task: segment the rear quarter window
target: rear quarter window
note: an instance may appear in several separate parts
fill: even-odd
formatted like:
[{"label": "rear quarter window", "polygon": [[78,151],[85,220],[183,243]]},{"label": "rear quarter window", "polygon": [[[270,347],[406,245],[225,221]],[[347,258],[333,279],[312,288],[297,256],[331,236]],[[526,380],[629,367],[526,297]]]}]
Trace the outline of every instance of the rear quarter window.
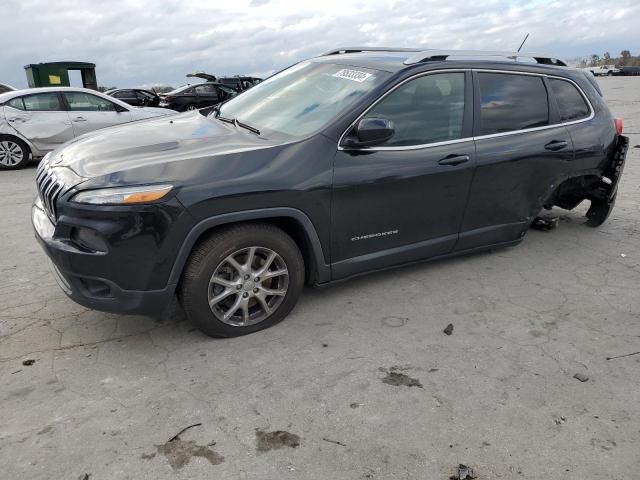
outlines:
[{"label": "rear quarter window", "polygon": [[22,98],[17,98],[10,100],[8,103],[8,105],[16,109],[22,110],[26,110],[25,109],[24,103]]},{"label": "rear quarter window", "polygon": [[559,79],[551,78],[548,81],[552,93],[557,103],[561,121],[565,122],[578,120],[590,117],[591,111],[585,99],[575,85],[568,81]]},{"label": "rear quarter window", "polygon": [[544,126],[549,125],[549,115],[548,96],[542,78],[538,76],[506,73],[478,73],[478,79],[480,94],[480,135],[488,135]]}]

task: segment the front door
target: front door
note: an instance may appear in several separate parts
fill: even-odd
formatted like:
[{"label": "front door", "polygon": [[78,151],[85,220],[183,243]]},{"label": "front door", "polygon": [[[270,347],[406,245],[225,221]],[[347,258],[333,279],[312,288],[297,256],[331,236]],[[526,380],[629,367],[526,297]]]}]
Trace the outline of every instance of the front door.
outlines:
[{"label": "front door", "polygon": [[471,73],[462,71],[424,74],[404,82],[386,94],[363,117],[385,118],[393,123],[396,132],[392,138],[380,146],[353,150],[339,149],[335,158],[332,203],[332,265],[334,279],[373,269],[449,253],[456,243],[466,204],[475,162],[475,146],[471,137],[472,105]]},{"label": "front door", "polygon": [[69,107],[69,116],[73,124],[76,136],[103,128],[127,122],[131,120],[129,111],[119,111],[114,103],[101,97],[84,92],[65,92],[63,95]]},{"label": "front door", "polygon": [[35,146],[42,153],[52,150],[70,140],[74,137],[74,131],[67,112],[63,107],[56,92],[42,93],[27,95],[12,99],[6,106],[4,111],[7,122],[21,135]]}]

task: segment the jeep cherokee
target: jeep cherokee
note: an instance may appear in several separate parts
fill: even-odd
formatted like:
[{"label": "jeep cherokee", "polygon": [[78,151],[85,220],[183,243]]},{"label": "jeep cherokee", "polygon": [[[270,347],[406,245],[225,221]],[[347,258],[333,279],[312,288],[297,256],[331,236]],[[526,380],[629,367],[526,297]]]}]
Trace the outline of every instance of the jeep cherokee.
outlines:
[{"label": "jeep cherokee", "polygon": [[176,293],[188,317],[210,336],[228,337],[250,333],[274,325],[293,309],[305,283],[318,285],[401,264],[518,244],[542,208],[572,209],[584,200],[590,201],[586,224],[601,225],[613,208],[628,144],[620,121],[612,117],[592,76],[566,66],[562,61],[545,55],[379,48],[345,48],[295,64],[204,115],[197,111],[108,129],[79,138],[49,154],[39,166],[36,180],[39,193],[32,210],[32,223],[62,289],[77,303],[99,310],[151,314],[164,311]]}]

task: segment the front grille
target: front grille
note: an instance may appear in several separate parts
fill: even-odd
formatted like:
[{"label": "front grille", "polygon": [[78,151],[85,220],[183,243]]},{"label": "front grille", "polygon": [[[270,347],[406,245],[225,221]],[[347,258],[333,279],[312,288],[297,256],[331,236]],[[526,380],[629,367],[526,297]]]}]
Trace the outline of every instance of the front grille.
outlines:
[{"label": "front grille", "polygon": [[47,166],[44,160],[40,164],[37,171],[36,180],[39,195],[46,213],[54,222],[56,218],[56,201],[63,192],[65,186],[63,182],[57,178],[53,170]]}]

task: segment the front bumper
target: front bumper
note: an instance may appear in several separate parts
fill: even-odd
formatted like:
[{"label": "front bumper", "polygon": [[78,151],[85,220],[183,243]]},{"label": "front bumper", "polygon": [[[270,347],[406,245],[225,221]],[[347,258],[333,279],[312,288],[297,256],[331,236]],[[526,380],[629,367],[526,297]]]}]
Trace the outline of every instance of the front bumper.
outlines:
[{"label": "front bumper", "polygon": [[[56,228],[44,210],[39,197],[32,207],[31,217],[37,240],[48,255],[51,269],[59,285],[66,295],[77,303],[92,309],[117,313],[152,314],[161,312],[167,307],[174,295],[175,285],[168,285],[162,289],[150,290],[132,290],[123,288],[110,279],[100,275],[100,269],[96,267],[108,260],[108,254],[97,254],[83,249],[64,239],[56,238],[55,234]],[[96,275],[90,274],[92,269],[96,269]]]}]

